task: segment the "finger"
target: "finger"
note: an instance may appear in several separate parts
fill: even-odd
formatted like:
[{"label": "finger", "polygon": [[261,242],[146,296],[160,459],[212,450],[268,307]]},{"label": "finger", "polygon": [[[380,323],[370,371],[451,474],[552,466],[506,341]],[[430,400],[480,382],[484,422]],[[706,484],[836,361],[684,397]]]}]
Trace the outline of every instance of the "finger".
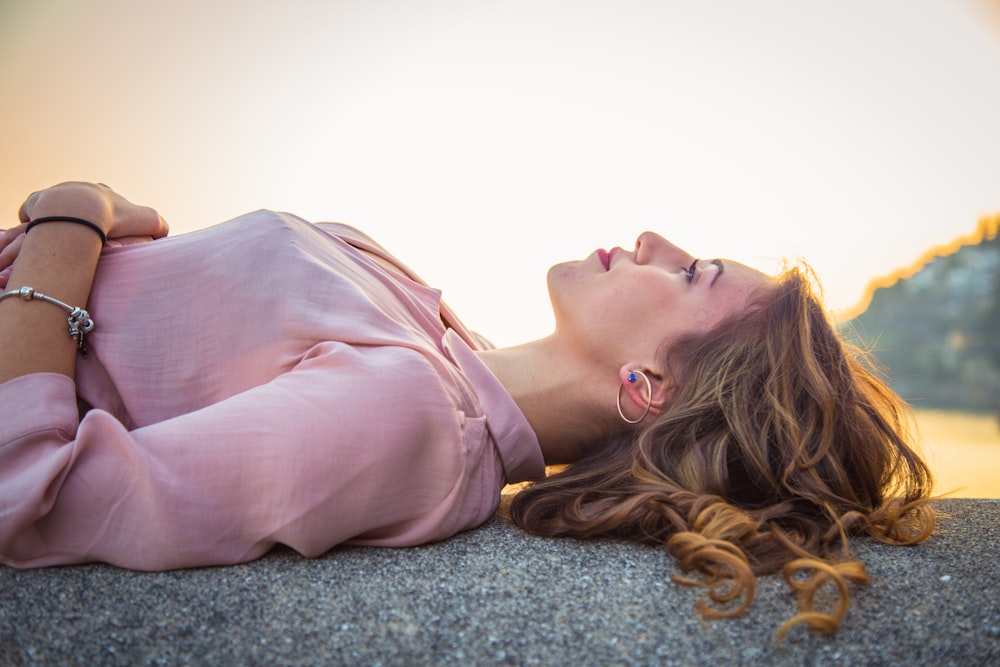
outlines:
[{"label": "finger", "polygon": [[24,234],[18,236],[0,250],[0,270],[5,269],[13,265],[14,261],[19,254],[24,238]]},{"label": "finger", "polygon": [[158,226],[156,232],[152,234],[153,238],[161,238],[167,236],[169,232],[169,225],[165,219],[157,213],[158,222]]},{"label": "finger", "polygon": [[26,222],[6,230],[0,230],[0,250],[2,250],[15,240],[25,234],[27,227]]},{"label": "finger", "polygon": [[18,214],[19,220],[24,223],[29,222],[31,218],[31,210],[40,193],[37,191],[29,195],[21,205]]},{"label": "finger", "polygon": [[151,236],[155,239],[167,236],[169,231],[169,225],[165,220],[154,208],[146,206],[139,206],[140,214],[143,219],[147,229],[136,235],[146,235]]},{"label": "finger", "polygon": [[153,236],[147,235],[141,236],[131,236],[112,239],[109,239],[106,247],[111,248],[149,242],[154,240]]}]

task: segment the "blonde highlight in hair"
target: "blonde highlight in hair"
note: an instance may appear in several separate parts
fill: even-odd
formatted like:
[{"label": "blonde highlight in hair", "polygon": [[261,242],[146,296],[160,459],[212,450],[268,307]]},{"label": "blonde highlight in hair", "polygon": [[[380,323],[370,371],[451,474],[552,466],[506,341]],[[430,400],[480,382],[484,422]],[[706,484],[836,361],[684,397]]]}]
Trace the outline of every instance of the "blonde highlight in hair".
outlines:
[{"label": "blonde highlight in hair", "polygon": [[[752,307],[710,330],[675,341],[664,353],[665,366],[678,385],[672,400],[656,420],[600,446],[582,460],[518,493],[511,502],[510,518],[526,531],[546,536],[617,537],[666,547],[687,575],[673,577],[681,585],[703,587],[705,593],[695,606],[708,617],[734,616],[746,610],[754,597],[756,576],[781,571],[798,596],[798,612],[778,630],[781,639],[793,625],[805,624],[822,633],[835,632],[849,604],[847,583],[866,583],[864,566],[851,558],[849,537],[864,534],[893,545],[916,544],[931,535],[936,518],[928,502],[932,485],[931,472],[913,448],[907,406],[879,377],[870,358],[841,339],[816,298],[808,269],[794,267],[781,274],[773,291],[759,295]],[[830,611],[816,610],[815,591],[830,582],[840,602]]]}]

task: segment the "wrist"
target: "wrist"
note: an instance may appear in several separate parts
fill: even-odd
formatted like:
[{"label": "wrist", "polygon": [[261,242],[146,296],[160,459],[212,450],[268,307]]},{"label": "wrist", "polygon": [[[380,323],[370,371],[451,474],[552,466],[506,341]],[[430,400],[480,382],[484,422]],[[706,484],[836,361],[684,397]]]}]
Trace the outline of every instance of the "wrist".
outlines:
[{"label": "wrist", "polygon": [[108,240],[106,234],[100,226],[93,222],[87,219],[71,216],[49,216],[47,217],[40,217],[32,219],[27,225],[24,232],[26,236],[35,226],[41,224],[59,222],[78,224],[89,228],[95,232],[101,240],[102,246],[106,245]]},{"label": "wrist", "polygon": [[99,230],[102,237],[106,239],[111,219],[111,210],[106,191],[95,184],[80,182],[69,182],[32,194],[22,209],[22,219],[30,223],[42,220],[86,220]]}]

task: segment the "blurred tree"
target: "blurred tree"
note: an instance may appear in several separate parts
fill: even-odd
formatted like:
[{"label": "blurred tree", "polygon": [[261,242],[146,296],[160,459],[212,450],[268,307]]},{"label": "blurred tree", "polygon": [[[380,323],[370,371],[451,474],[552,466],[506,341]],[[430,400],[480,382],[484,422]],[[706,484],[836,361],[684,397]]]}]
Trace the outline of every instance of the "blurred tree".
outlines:
[{"label": "blurred tree", "polygon": [[845,336],[873,352],[886,371],[888,380],[901,396],[916,406],[1000,412],[1000,240],[995,234],[974,245],[962,246],[952,254],[934,259],[906,280],[901,280],[891,287],[876,290],[866,311],[843,326]]}]

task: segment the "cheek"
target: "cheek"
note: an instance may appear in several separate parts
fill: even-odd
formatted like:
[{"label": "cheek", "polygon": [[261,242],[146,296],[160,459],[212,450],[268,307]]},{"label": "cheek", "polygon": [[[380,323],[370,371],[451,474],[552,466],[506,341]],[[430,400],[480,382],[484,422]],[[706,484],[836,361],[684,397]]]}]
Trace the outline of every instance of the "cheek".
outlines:
[{"label": "cheek", "polygon": [[604,319],[622,329],[629,330],[643,327],[645,323],[661,320],[663,315],[671,310],[670,301],[664,298],[662,291],[654,284],[632,283],[610,285],[595,294],[595,306]]},{"label": "cheek", "polygon": [[620,320],[620,335],[623,340],[627,340],[644,349],[651,345],[655,347],[690,325],[691,318],[688,304],[683,295],[671,290],[660,281],[654,280],[635,281],[626,288],[610,290],[605,301],[609,313],[614,313]]},{"label": "cheek", "polygon": [[701,307],[696,318],[699,331],[706,331],[718,325],[721,321],[746,309],[747,305],[747,297],[743,295],[720,295],[718,299]]}]

